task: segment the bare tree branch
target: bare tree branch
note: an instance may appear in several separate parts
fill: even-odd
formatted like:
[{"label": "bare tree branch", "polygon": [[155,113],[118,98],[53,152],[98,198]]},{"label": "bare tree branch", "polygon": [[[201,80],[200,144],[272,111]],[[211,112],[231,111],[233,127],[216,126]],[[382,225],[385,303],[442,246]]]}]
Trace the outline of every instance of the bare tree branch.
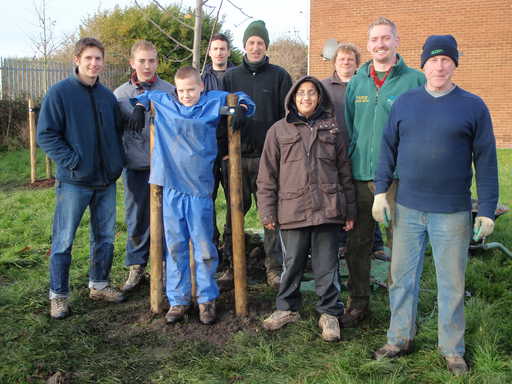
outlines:
[{"label": "bare tree branch", "polygon": [[192,53],[193,51],[192,49],[186,46],[180,42],[171,35],[165,31],[154,21],[148,16],[147,16],[142,7],[138,4],[137,0],[133,0],[139,9],[140,8],[143,12],[143,16],[154,26],[163,34],[167,37],[172,41],[183,48],[184,49]]},{"label": "bare tree branch", "polygon": [[173,62],[177,62],[179,63],[184,62],[188,60],[192,57],[192,54],[189,54],[188,56],[182,59],[176,59],[168,58],[169,61]]},{"label": "bare tree branch", "polygon": [[[177,17],[173,15],[171,14],[173,13],[169,13],[170,17],[182,25],[191,30],[194,30],[194,28],[188,24],[184,22]],[[157,0],[152,0],[162,11],[167,12],[168,10],[163,7]]]},{"label": "bare tree branch", "polygon": [[221,1],[218,7],[216,16],[211,32],[208,43],[208,46],[206,52],[206,57],[203,64],[201,71],[201,74],[205,73],[204,72],[205,66],[207,62],[208,55],[211,43],[211,40],[215,30],[218,20],[219,16],[223,3],[224,0],[221,0]]},{"label": "bare tree branch", "polygon": [[231,0],[227,0],[228,2],[229,3],[245,16],[249,19],[254,18],[246,13],[245,12],[242,8],[233,3]]}]

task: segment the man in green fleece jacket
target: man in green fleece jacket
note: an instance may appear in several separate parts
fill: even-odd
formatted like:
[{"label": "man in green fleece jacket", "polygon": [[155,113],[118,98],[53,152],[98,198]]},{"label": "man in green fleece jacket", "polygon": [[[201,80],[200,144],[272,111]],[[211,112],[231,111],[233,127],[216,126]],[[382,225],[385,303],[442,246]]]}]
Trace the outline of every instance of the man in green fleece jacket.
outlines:
[{"label": "man in green fleece jacket", "polygon": [[[346,258],[349,274],[348,288],[349,298],[342,322],[343,327],[354,327],[369,314],[370,277],[371,255],[375,225],[371,213],[375,190],[373,182],[378,160],[383,129],[387,122],[393,101],[400,95],[410,89],[418,87],[425,83],[424,75],[419,71],[409,68],[397,51],[400,41],[395,24],[387,18],[381,17],[369,25],[367,49],[373,58],[361,67],[348,85],[346,93],[345,112],[346,126],[350,140],[349,151],[357,199],[357,216],[354,228],[349,234],[347,246]],[[394,200],[395,185],[388,189],[388,200]]]}]

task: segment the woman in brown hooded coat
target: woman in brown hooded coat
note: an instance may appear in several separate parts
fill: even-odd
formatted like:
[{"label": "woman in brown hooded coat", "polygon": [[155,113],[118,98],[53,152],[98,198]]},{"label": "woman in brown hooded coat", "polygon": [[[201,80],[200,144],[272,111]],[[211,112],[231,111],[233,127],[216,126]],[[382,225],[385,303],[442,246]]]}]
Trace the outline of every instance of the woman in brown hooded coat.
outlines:
[{"label": "woman in brown hooded coat", "polygon": [[261,159],[257,183],[258,208],[262,224],[269,229],[279,228],[283,251],[283,272],[276,301],[277,310],[262,323],[266,329],[275,330],[300,318],[298,311],[301,303],[300,284],[309,252],[311,256],[316,292],[319,298],[316,308],[321,315],[319,325],[322,329],[322,339],[329,341],[339,340],[340,334],[338,319],[343,313],[343,305],[339,297],[340,290],[338,258],[337,254],[340,230],[351,230],[356,215],[355,194],[344,136],[337,125],[331,100],[319,80],[309,75],[299,80],[291,89],[286,100],[286,116],[274,124],[267,134]]}]

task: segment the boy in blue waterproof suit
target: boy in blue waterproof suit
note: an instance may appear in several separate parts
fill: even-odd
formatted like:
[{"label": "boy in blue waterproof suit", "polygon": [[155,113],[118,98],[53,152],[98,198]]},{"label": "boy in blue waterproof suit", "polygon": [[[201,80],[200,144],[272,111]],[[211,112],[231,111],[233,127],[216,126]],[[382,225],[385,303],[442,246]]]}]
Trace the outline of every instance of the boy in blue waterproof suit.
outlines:
[{"label": "boy in blue waterproof suit", "polygon": [[[163,215],[166,251],[166,292],[170,305],[166,318],[167,323],[173,323],[182,319],[190,307],[191,299],[191,286],[189,260],[189,239],[192,243],[196,269],[197,301],[199,305],[200,322],[211,325],[215,320],[215,300],[220,294],[215,278],[218,261],[217,250],[213,242],[213,202],[211,196],[214,184],[213,164],[217,154],[217,131],[221,116],[220,110],[225,104],[227,92],[221,91],[213,91],[202,93],[204,87],[198,71],[192,67],[181,67],[175,75],[176,95],[155,91],[138,96],[137,100],[147,108],[151,100],[156,111],[155,147],[153,151],[149,183],[163,186]],[[255,105],[247,95],[239,92],[239,103],[245,107],[247,117],[254,113]]]}]

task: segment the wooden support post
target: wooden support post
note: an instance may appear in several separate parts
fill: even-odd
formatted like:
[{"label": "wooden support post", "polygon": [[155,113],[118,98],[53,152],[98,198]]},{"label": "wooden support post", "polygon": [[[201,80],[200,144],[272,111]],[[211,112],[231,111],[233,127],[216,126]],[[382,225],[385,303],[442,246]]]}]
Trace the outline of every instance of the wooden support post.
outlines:
[{"label": "wooden support post", "polygon": [[[151,311],[158,314],[163,311],[163,257],[163,235],[162,204],[162,187],[158,185],[150,184],[150,273],[150,301]],[[154,109],[151,103],[150,136],[150,148],[152,153],[154,146],[154,136],[155,132],[154,117]]]},{"label": "wooden support post", "polygon": [[[238,316],[248,316],[247,299],[247,285],[246,266],[245,245],[244,218],[242,194],[241,144],[240,131],[233,132],[232,125],[233,116],[228,116],[229,157],[229,183],[232,231],[232,242],[235,296],[235,311]],[[227,96],[227,105],[234,108],[238,103],[238,97],[232,93]]]},{"label": "wooden support post", "polygon": [[29,132],[30,158],[31,172],[31,183],[35,183],[37,178],[36,171],[36,130],[34,104],[33,100],[29,97],[28,104],[28,110]]},{"label": "wooden support post", "polygon": [[50,159],[47,154],[45,157],[46,179],[51,179],[52,177],[52,166],[51,159]]},{"label": "wooden support post", "polygon": [[191,284],[191,298],[193,303],[197,303],[197,292],[196,271],[196,265],[194,257],[194,250],[193,246],[192,241],[189,241],[189,264],[190,268]]}]

